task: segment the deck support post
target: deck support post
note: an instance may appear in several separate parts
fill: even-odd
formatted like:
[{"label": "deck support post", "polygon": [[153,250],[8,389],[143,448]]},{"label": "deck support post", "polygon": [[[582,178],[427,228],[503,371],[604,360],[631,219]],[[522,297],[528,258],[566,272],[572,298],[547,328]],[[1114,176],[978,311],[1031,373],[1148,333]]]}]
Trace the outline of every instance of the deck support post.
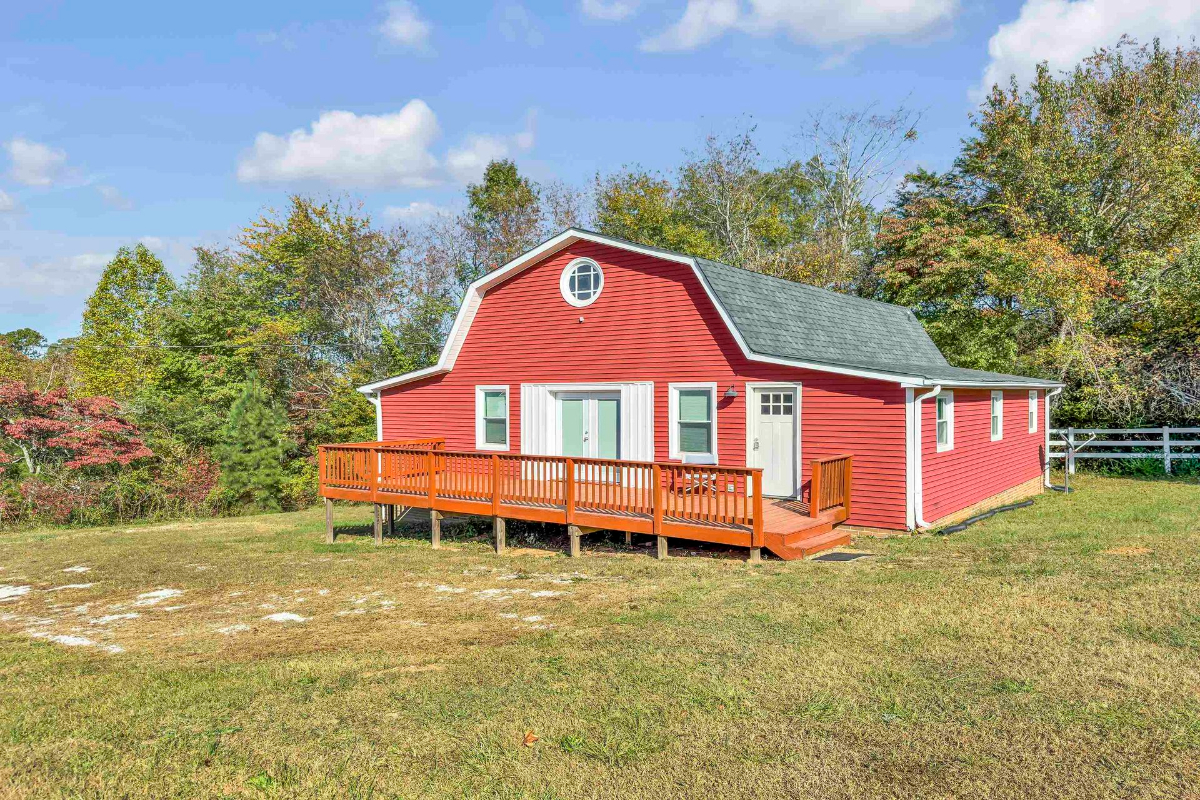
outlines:
[{"label": "deck support post", "polygon": [[503,517],[495,516],[493,522],[496,554],[503,555],[506,547],[506,521]]},{"label": "deck support post", "polygon": [[625,546],[632,546],[632,533],[628,531],[624,531]]},{"label": "deck support post", "polygon": [[396,530],[397,506],[393,504],[389,504],[386,509],[387,511],[387,532],[389,536],[395,536]]},{"label": "deck support post", "polygon": [[577,525],[568,525],[569,545],[569,556],[573,558],[579,557],[581,553],[580,539],[581,537],[581,530]]},{"label": "deck support post", "polygon": [[434,549],[440,548],[441,538],[441,527],[442,515],[434,509],[430,509],[431,531],[431,544]]},{"label": "deck support post", "polygon": [[373,525],[374,543],[381,546],[383,539],[383,514],[384,508],[383,504],[375,503],[373,505],[374,512],[373,515]]},{"label": "deck support post", "polygon": [[325,510],[325,521],[326,543],[331,544],[335,542],[335,535],[333,521],[333,502],[331,498],[324,498]]},{"label": "deck support post", "polygon": [[762,559],[761,548],[757,547],[750,548],[748,562],[754,564],[761,563]]},{"label": "deck support post", "polygon": [[668,556],[668,537],[659,535],[657,539],[656,557],[659,559],[666,559]]}]

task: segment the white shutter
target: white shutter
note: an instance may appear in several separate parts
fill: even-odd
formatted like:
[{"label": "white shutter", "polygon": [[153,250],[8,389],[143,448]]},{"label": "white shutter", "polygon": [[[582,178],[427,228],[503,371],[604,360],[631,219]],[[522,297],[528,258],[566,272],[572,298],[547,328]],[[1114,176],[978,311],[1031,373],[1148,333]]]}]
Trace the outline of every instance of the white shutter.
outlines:
[{"label": "white shutter", "polygon": [[560,447],[556,440],[557,428],[555,392],[619,390],[621,398],[621,453],[624,460],[654,461],[654,383],[648,382],[605,384],[522,384],[520,393],[521,453],[528,455],[558,455]]}]

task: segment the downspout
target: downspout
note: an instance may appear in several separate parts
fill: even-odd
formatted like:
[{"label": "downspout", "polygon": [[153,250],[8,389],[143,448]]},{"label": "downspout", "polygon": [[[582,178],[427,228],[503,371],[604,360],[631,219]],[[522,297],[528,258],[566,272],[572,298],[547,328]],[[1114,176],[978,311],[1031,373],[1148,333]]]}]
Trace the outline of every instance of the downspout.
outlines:
[{"label": "downspout", "polygon": [[1044,473],[1044,486],[1048,488],[1051,487],[1051,480],[1050,473],[1051,469],[1050,448],[1051,424],[1051,399],[1059,394],[1063,391],[1063,387],[1059,387],[1049,391],[1045,395],[1045,439],[1044,452],[1045,456]]},{"label": "downspout", "polygon": [[363,392],[364,396],[371,402],[375,409],[376,431],[376,441],[383,441],[383,426],[381,402],[381,397],[379,391],[371,391],[369,392]]},{"label": "downspout", "polygon": [[922,431],[921,410],[923,401],[937,396],[942,390],[942,384],[936,384],[930,391],[914,398],[915,407],[914,412],[913,460],[915,465],[914,505],[915,525],[918,529],[930,527],[931,523],[923,519],[923,494]]}]

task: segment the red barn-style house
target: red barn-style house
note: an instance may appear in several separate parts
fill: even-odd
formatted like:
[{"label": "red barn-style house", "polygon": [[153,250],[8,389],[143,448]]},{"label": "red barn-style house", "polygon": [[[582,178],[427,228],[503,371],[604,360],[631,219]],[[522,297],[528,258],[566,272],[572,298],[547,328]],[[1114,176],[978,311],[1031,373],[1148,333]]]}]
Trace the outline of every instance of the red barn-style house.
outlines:
[{"label": "red barn-style house", "polygon": [[322,448],[322,493],[327,497],[375,502],[377,537],[381,512],[399,505],[431,508],[436,539],[444,513],[483,514],[496,518],[497,544],[502,548],[505,518],[561,522],[569,526],[573,553],[582,534],[596,529],[657,535],[662,556],[670,536],[744,546],[757,558],[763,546],[789,559],[847,542],[853,529],[908,530],[940,526],[1043,490],[1049,422],[1047,399],[1062,388],[1052,381],[952,367],[910,311],[579,229],[569,229],[470,285],[436,366],[360,387],[377,406],[378,442]]}]

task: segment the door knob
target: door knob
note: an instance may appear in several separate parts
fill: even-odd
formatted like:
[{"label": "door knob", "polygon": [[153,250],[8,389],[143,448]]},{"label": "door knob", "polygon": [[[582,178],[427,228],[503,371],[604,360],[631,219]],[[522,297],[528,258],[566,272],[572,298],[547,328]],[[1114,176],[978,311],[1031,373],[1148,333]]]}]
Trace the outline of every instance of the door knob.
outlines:
[{"label": "door knob", "polygon": [[759,450],[759,442],[758,438],[754,438],[753,448],[755,451]]}]

